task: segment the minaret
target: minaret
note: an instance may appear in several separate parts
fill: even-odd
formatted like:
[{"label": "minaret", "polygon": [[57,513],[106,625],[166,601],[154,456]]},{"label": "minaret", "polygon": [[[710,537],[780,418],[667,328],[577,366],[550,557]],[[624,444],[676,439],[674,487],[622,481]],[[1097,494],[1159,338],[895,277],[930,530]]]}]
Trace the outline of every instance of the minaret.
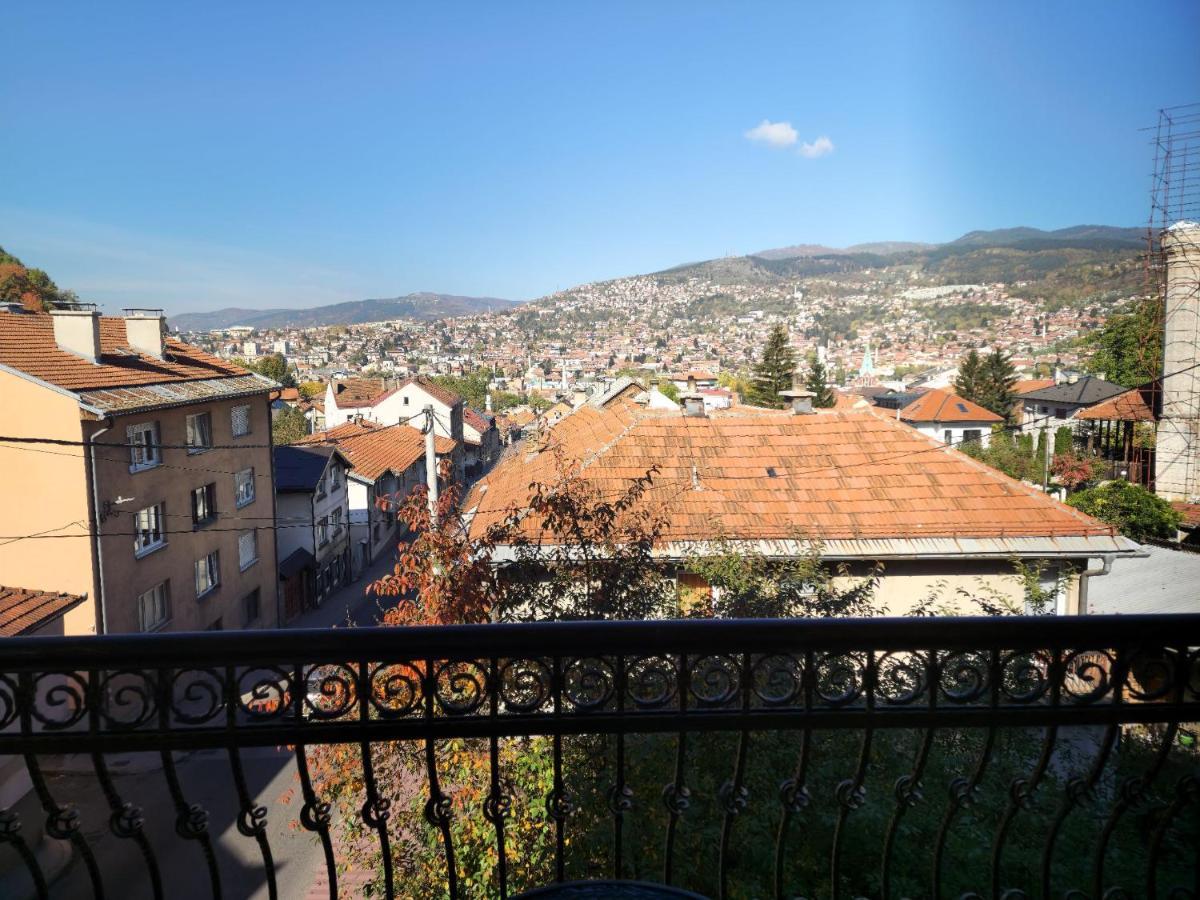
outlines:
[{"label": "minaret", "polygon": [[1196,502],[1200,497],[1200,222],[1181,221],[1165,229],[1161,236],[1161,244],[1166,261],[1166,290],[1165,294],[1161,416],[1157,424],[1155,490],[1158,495],[1169,500]]},{"label": "minaret", "polygon": [[863,360],[858,374],[862,377],[868,377],[874,374],[874,369],[869,339],[866,346]]}]

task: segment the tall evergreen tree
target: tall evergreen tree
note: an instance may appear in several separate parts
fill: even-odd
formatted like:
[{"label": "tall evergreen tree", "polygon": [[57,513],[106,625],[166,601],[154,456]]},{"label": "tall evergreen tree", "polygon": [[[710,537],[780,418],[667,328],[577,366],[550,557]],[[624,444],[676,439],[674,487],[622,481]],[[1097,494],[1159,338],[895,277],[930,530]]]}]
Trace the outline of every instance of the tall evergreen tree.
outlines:
[{"label": "tall evergreen tree", "polygon": [[779,396],[779,392],[792,387],[796,361],[795,353],[789,342],[787,330],[781,325],[776,325],[769,335],[759,362],[754,366],[752,378],[753,402],[757,405],[773,408],[783,408],[787,401]]},{"label": "tall evergreen tree", "polygon": [[831,408],[837,403],[833,392],[827,384],[828,376],[824,365],[816,354],[812,354],[809,359],[809,366],[805,384],[805,388],[814,394],[813,403],[814,408]]},{"label": "tall evergreen tree", "polygon": [[1011,416],[1016,401],[1015,386],[1018,379],[1010,355],[1000,349],[996,349],[982,361],[980,373],[980,396],[972,399],[989,410],[1006,418]]},{"label": "tall evergreen tree", "polygon": [[972,348],[959,364],[959,370],[953,385],[955,393],[964,398],[973,402],[982,404],[980,398],[982,361],[977,350]]}]

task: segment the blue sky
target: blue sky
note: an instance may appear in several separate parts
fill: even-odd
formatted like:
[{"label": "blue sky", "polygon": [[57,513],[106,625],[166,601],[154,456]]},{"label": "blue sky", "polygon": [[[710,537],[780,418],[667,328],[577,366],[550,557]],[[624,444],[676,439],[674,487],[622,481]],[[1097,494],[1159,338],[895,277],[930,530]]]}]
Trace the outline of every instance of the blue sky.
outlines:
[{"label": "blue sky", "polygon": [[164,3],[19,3],[4,8],[5,51],[0,57],[0,245],[111,311],[123,305],[164,305],[172,312],[227,306],[308,305],[425,290],[527,299],[580,282],[655,270],[686,261],[798,243],[846,244],[876,240],[946,241],[975,228],[1145,223],[1151,156],[1139,127],[1154,123],[1158,107],[1200,101],[1200,3],[643,3]]}]

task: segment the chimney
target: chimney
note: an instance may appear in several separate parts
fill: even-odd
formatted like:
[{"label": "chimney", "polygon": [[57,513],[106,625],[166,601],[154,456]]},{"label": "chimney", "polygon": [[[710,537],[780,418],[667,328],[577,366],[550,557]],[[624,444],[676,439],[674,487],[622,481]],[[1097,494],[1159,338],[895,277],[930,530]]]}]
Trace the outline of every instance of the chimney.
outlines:
[{"label": "chimney", "polygon": [[703,395],[697,391],[695,378],[689,375],[687,383],[687,392],[680,394],[679,398],[683,405],[683,412],[685,417],[706,417],[706,412]]},{"label": "chimney", "polygon": [[60,349],[82,357],[94,363],[98,363],[101,355],[99,313],[95,306],[67,309],[54,309],[49,312],[52,318],[55,342]]},{"label": "chimney", "polygon": [[164,347],[165,316],[162,309],[134,308],[123,309],[127,344],[130,348],[141,354],[159,359],[163,359]]},{"label": "chimney", "polygon": [[1077,373],[1071,373],[1067,379],[1067,383],[1071,385],[1078,383],[1079,377]]},{"label": "chimney", "polygon": [[814,414],[813,401],[816,395],[812,392],[804,389],[801,377],[799,372],[794,372],[793,377],[793,389],[779,392],[780,396],[787,398],[791,401],[793,415],[809,415]]}]

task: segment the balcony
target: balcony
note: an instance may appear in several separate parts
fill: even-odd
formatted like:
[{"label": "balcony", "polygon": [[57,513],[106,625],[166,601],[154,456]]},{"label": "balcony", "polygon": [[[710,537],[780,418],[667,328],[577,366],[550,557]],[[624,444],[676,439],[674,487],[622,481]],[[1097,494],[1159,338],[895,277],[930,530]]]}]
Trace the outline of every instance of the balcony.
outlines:
[{"label": "balcony", "polygon": [[[0,866],[34,896],[204,897],[358,895],[369,881],[385,896],[511,896],[554,883],[601,882],[538,896],[674,896],[662,884],[712,897],[1194,897],[1200,880],[1200,759],[1194,743],[1200,714],[1200,616],[601,622],[423,628],[23,639],[0,641],[0,754],[34,789],[11,810],[0,812]],[[319,760],[336,749],[354,767],[347,792],[325,795]],[[71,851],[65,872],[49,871],[47,847]]]}]

